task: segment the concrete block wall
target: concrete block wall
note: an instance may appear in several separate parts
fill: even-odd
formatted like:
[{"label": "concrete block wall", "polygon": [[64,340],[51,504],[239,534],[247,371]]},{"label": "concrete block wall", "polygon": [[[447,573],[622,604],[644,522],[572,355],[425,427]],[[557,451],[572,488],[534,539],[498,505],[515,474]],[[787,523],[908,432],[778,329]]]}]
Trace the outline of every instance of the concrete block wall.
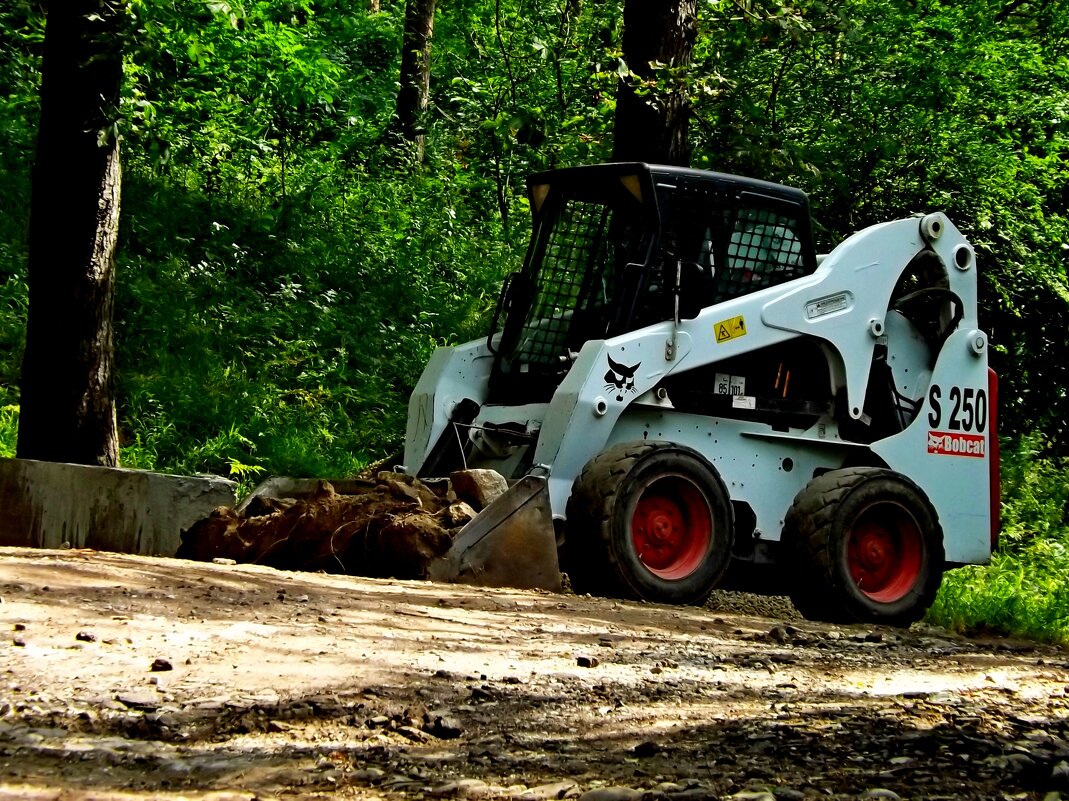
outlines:
[{"label": "concrete block wall", "polygon": [[0,458],[0,545],[57,548],[66,543],[71,547],[148,555],[173,556],[179,547],[181,532],[219,506],[234,506],[236,483],[217,477],[183,477],[119,468],[109,468]]}]

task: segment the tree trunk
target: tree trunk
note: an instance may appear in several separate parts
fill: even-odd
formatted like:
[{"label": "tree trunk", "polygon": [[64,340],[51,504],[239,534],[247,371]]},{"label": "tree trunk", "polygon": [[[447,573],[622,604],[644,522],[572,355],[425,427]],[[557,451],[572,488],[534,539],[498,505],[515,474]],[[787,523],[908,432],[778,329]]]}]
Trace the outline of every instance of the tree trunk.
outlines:
[{"label": "tree trunk", "polygon": [[46,6],[46,29],[42,70],[41,115],[33,173],[29,241],[29,316],[21,382],[21,405],[17,452],[20,458],[102,465],[117,465],[118,449],[113,386],[113,333],[114,263],[118,232],[120,181],[119,145],[115,127],[122,71],[119,38],[123,4],[114,0],[50,0]]},{"label": "tree trunk", "polygon": [[422,162],[424,153],[426,116],[429,100],[431,71],[430,62],[436,0],[407,0],[402,45],[400,84],[393,127],[403,140],[413,145],[416,161]]},{"label": "tree trunk", "polygon": [[[685,166],[689,165],[690,149],[688,140],[689,108],[685,84],[682,78],[658,77],[654,62],[675,70],[690,66],[695,34],[696,0],[626,0],[624,10],[623,53],[625,61],[633,75],[622,77],[618,86],[615,118],[613,160],[618,161],[644,161]],[[636,92],[641,87],[645,94]]]}]

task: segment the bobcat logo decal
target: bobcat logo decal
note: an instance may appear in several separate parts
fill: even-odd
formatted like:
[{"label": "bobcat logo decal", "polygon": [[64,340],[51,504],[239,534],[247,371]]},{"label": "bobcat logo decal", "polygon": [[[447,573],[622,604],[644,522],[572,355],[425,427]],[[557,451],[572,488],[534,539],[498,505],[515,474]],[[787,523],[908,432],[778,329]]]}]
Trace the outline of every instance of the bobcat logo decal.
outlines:
[{"label": "bobcat logo decal", "polygon": [[636,392],[634,376],[641,363],[637,363],[632,366],[627,366],[614,361],[611,357],[607,357],[609,369],[604,376],[606,391],[616,391],[616,401],[622,401],[625,393],[630,392]]}]

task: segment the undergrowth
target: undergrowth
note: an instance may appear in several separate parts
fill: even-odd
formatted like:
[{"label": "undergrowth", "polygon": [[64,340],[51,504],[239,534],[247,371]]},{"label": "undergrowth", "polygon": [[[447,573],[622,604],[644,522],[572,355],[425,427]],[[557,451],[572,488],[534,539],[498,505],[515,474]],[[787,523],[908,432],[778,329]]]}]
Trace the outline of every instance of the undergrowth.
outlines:
[{"label": "undergrowth", "polygon": [[1066,519],[1069,486],[1064,459],[1044,456],[1040,439],[1030,436],[1004,454],[1002,466],[1002,530],[1000,546],[988,565],[964,567],[947,573],[927,621],[964,633],[988,633],[1017,635],[1057,643],[1069,643],[1069,524]]}]

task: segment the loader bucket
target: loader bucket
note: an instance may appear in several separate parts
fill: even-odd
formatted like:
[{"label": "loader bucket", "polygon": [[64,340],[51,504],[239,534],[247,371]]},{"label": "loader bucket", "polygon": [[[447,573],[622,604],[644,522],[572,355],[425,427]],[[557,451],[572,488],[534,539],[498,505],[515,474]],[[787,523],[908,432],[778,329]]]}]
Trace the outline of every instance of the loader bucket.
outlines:
[{"label": "loader bucket", "polygon": [[430,563],[428,572],[431,580],[488,586],[561,591],[562,586],[546,478],[527,475],[488,506],[459,532],[449,551],[442,557]]}]

